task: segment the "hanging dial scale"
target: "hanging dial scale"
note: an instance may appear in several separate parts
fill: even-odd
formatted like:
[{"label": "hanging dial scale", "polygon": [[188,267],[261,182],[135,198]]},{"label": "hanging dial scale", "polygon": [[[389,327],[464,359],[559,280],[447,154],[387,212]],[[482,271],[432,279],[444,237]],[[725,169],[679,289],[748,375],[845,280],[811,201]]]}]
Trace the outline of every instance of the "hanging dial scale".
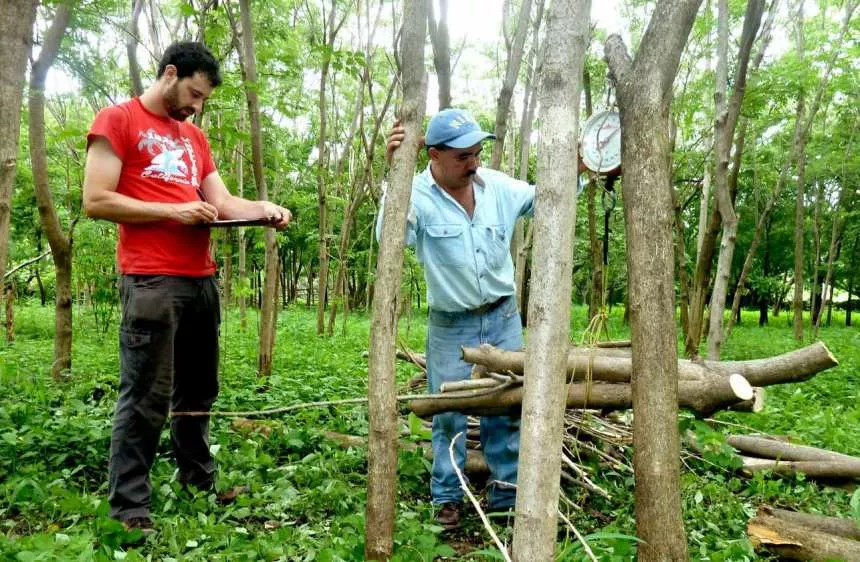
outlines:
[{"label": "hanging dial scale", "polygon": [[620,172],[621,164],[621,134],[620,117],[618,113],[613,111],[602,111],[591,116],[585,123],[583,127],[581,141],[581,158],[585,166],[590,170],[599,174],[616,175]]}]

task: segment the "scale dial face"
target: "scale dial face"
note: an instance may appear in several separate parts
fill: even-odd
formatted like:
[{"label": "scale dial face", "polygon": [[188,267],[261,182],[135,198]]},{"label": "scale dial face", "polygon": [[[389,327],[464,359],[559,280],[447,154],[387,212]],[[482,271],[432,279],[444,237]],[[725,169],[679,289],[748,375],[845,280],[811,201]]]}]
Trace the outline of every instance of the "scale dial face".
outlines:
[{"label": "scale dial face", "polygon": [[621,165],[621,136],[620,117],[617,112],[605,111],[594,114],[586,121],[583,127],[581,142],[581,158],[586,167],[595,173],[607,173],[619,169]]}]

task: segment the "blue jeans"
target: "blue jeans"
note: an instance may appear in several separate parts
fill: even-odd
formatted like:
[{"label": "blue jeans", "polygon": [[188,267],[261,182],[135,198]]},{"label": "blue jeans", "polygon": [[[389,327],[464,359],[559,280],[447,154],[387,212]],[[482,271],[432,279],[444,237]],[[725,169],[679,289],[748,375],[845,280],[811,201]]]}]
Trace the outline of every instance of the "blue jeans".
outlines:
[{"label": "blue jeans", "polygon": [[[476,347],[484,343],[508,350],[518,350],[523,348],[522,327],[515,298],[510,296],[493,309],[484,313],[431,311],[429,315],[426,351],[429,392],[438,393],[442,383],[467,379],[471,377],[471,365],[462,361],[460,347]],[[514,505],[516,490],[504,484],[517,484],[520,420],[518,416],[487,416],[480,419],[480,442],[490,470],[489,503],[490,509],[503,509]],[[465,465],[467,417],[457,411],[434,415],[432,429],[433,464],[431,480],[431,494],[433,503],[462,502],[463,494],[450,457],[449,446],[452,439],[460,432],[465,432],[455,443],[454,454],[458,468],[462,471]]]}]

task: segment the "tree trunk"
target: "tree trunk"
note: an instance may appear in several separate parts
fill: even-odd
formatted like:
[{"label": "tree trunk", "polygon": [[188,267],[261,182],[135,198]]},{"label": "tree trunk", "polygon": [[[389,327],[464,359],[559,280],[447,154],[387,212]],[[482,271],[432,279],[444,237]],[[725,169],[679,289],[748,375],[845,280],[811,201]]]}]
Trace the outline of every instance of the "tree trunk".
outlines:
[{"label": "tree trunk", "polygon": [[428,21],[433,52],[434,67],[436,71],[438,86],[438,109],[442,110],[451,107],[451,72],[450,51],[448,27],[448,0],[439,0],[439,8],[438,23],[433,9],[434,3],[429,1]]},{"label": "tree trunk", "polygon": [[398,422],[395,375],[395,342],[405,239],[406,217],[410,199],[412,182],[421,135],[422,120],[426,103],[426,79],[423,56],[427,21],[428,0],[407,0],[404,7],[400,58],[403,93],[400,120],[405,130],[405,137],[400,148],[394,154],[384,209],[377,268],[368,363],[369,399],[368,480],[365,541],[365,558],[369,560],[387,560],[392,557],[397,463]]},{"label": "tree trunk", "polygon": [[[246,264],[246,251],[245,228],[239,228],[237,234],[238,256],[238,275],[239,285],[241,289],[238,300],[239,306],[240,328],[244,331],[247,326],[247,306],[248,278]],[[237,144],[235,157],[236,159],[236,171],[238,195],[244,198],[244,143],[240,140]],[[241,137],[245,130],[245,107],[240,105],[240,113],[238,127],[238,131]]]},{"label": "tree trunk", "polygon": [[132,12],[129,19],[127,35],[125,39],[129,68],[129,73],[131,85],[131,96],[138,96],[142,95],[144,90],[141,78],[140,68],[137,58],[137,48],[139,41],[139,34],[138,25],[139,17],[143,8],[144,0],[132,0]]},{"label": "tree trunk", "polygon": [[723,229],[717,270],[710,302],[710,326],[708,340],[708,357],[712,360],[718,360],[723,339],[723,318],[731,271],[738,225],[738,218],[735,212],[733,199],[729,185],[728,168],[730,153],[744,95],[750,53],[758,31],[764,6],[764,0],[750,0],[747,5],[738,57],[738,64],[734,80],[734,88],[731,99],[727,106],[726,94],[728,58],[728,0],[718,0],[719,12],[719,41],[715,101],[716,114],[715,123],[715,197],[722,221]]},{"label": "tree trunk", "polygon": [[[547,37],[556,48],[547,52],[540,79],[541,131],[541,146],[538,152],[538,184],[535,201],[535,237],[541,242],[535,246],[535,288],[529,304],[530,327],[528,348],[525,355],[526,384],[524,388],[516,510],[517,514],[513,540],[513,560],[553,560],[556,544],[561,442],[563,430],[564,396],[564,380],[556,375],[566,362],[565,350],[569,341],[572,258],[576,212],[576,186],[578,173],[576,166],[559,166],[558,162],[577,162],[577,151],[579,103],[582,72],[589,31],[590,0],[552,4]],[[519,26],[526,27],[522,16]],[[518,26],[518,35],[525,32]]]},{"label": "tree trunk", "polygon": [[27,65],[31,47],[33,28],[38,0],[1,0],[0,11],[5,17],[0,18],[0,294],[4,294],[5,275],[9,241],[11,199],[16,175],[21,123],[21,109]]},{"label": "tree trunk", "polygon": [[606,57],[617,84],[622,128],[622,157],[624,164],[623,197],[628,246],[627,261],[633,361],[634,456],[637,535],[643,540],[638,553],[640,561],[687,560],[687,547],[681,514],[679,460],[680,446],[677,429],[678,388],[673,246],[672,235],[672,185],[670,165],[669,110],[672,84],[701,0],[659,0],[641,42],[635,60],[631,60],[621,38],[616,35],[608,37],[605,48]]},{"label": "tree trunk", "polygon": [[4,288],[5,322],[6,342],[11,344],[14,340],[14,316],[15,288],[14,281],[10,281],[5,287],[1,282],[0,287]]},{"label": "tree trunk", "polygon": [[[260,105],[256,89],[257,77],[254,34],[249,0],[240,0],[241,34],[242,47],[241,54],[243,75],[251,129],[252,158],[257,195],[260,200],[268,200],[268,190],[265,176],[262,131],[260,121]],[[265,257],[264,280],[260,306],[258,365],[258,376],[266,377],[271,373],[272,359],[276,329],[278,258],[275,236],[273,229],[265,229],[264,234]]]},{"label": "tree trunk", "polygon": [[327,209],[327,178],[328,174],[327,125],[327,114],[326,91],[331,60],[331,55],[336,37],[345,17],[338,23],[336,19],[336,1],[332,0],[328,16],[328,20],[323,29],[323,38],[326,48],[323,53],[318,100],[319,116],[320,120],[318,138],[317,182],[319,217],[319,261],[317,319],[317,335],[324,335],[325,325],[325,309],[328,293],[328,278],[329,262],[328,239],[331,227],[328,222]]},{"label": "tree trunk", "polygon": [[30,153],[34,187],[42,229],[49,241],[56,270],[54,359],[51,368],[51,374],[56,380],[71,369],[72,333],[71,285],[72,275],[72,223],[68,238],[64,233],[54,206],[49,183],[44,111],[44,87],[47,74],[56,56],[71,14],[71,8],[65,3],[57,7],[54,19],[44,39],[41,51],[31,70],[29,94],[29,119]]},{"label": "tree trunk", "polygon": [[494,169],[499,169],[502,161],[507,124],[507,120],[510,109],[510,104],[519,74],[525,41],[528,31],[531,9],[531,0],[523,0],[520,9],[514,39],[507,60],[505,76],[500,93],[497,100],[495,126],[494,133],[497,139],[493,144],[493,149],[490,166]]}]

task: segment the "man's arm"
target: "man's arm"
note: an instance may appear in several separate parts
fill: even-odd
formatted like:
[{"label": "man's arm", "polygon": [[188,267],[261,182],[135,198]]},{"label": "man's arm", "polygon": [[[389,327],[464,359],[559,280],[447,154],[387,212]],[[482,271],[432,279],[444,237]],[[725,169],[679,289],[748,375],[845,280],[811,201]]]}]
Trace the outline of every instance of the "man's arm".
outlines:
[{"label": "man's arm", "polygon": [[142,201],[116,192],[122,168],[122,162],[113,150],[108,140],[104,137],[98,136],[92,141],[87,152],[83,193],[83,206],[88,217],[108,220],[117,223],[146,223],[164,220],[172,220],[187,224],[196,224],[210,222],[216,218],[218,213],[215,207],[202,201],[179,204]]},{"label": "man's arm", "polygon": [[218,172],[214,171],[204,178],[201,188],[203,195],[208,202],[217,209],[218,216],[223,219],[269,219],[274,227],[279,230],[285,229],[293,216],[289,210],[268,201],[253,201],[234,196],[230,194]]}]

